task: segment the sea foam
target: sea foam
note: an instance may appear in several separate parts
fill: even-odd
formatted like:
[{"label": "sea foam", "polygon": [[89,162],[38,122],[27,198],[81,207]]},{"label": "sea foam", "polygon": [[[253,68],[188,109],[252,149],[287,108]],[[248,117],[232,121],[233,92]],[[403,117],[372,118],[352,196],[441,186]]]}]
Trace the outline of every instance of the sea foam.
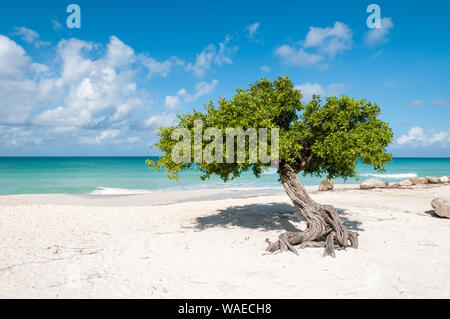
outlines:
[{"label": "sea foam", "polygon": [[360,176],[374,177],[381,178],[401,179],[414,178],[418,177],[419,176],[415,173],[410,173],[384,174],[373,174],[369,173],[367,174],[360,174]]},{"label": "sea foam", "polygon": [[133,189],[117,188],[103,187],[99,187],[94,191],[89,194],[100,195],[125,195],[142,194],[153,193],[156,191],[141,189]]}]

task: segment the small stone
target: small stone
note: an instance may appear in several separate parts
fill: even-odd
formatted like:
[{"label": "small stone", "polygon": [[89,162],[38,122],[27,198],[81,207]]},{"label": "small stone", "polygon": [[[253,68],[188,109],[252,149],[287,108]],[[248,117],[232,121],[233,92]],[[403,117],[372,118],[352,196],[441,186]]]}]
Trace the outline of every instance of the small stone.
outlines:
[{"label": "small stone", "polygon": [[423,177],[421,178],[411,178],[410,180],[413,184],[414,185],[425,184],[427,183],[427,179]]},{"label": "small stone", "polygon": [[447,176],[443,176],[439,178],[440,183],[447,183],[449,182],[449,178]]},{"label": "small stone", "polygon": [[324,191],[333,190],[334,186],[333,180],[327,179],[323,181],[322,181],[319,186],[318,190],[320,191]]},{"label": "small stone", "polygon": [[450,218],[450,201],[440,198],[436,198],[432,200],[431,205],[434,209],[437,215],[441,217]]},{"label": "small stone", "polygon": [[411,180],[407,179],[402,181],[401,181],[397,183],[400,186],[409,186],[413,185],[413,182]]},{"label": "small stone", "polygon": [[370,179],[366,180],[359,184],[361,189],[382,188],[388,185],[388,182],[383,181],[376,179]]},{"label": "small stone", "polygon": [[434,184],[438,184],[439,182],[439,178],[435,177],[428,176],[426,177],[427,183]]}]

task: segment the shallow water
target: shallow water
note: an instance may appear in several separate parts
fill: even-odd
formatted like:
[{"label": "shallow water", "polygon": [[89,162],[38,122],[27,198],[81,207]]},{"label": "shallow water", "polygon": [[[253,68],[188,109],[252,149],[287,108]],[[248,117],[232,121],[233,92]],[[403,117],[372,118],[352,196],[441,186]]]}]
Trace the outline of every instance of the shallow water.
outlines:
[{"label": "shallow water", "polygon": [[[242,189],[261,188],[271,188],[279,185],[276,169],[268,169],[258,180],[250,173],[245,173],[238,179],[225,183],[217,177],[213,177],[209,180],[203,181],[199,178],[200,173],[194,169],[181,173],[179,182],[168,180],[163,172],[150,171],[145,164],[145,160],[152,157],[0,157],[0,195],[21,194],[57,193],[80,194],[136,194],[170,189],[175,190],[182,190],[225,187]],[[335,183],[342,183],[353,184],[368,178],[379,178],[393,182],[412,177],[421,176],[437,176],[450,175],[450,158],[394,158],[383,175],[366,165],[358,164],[357,168],[360,173],[359,181],[354,178],[345,180],[341,179],[334,179]],[[299,176],[305,185],[318,185],[323,178],[308,176]]]}]

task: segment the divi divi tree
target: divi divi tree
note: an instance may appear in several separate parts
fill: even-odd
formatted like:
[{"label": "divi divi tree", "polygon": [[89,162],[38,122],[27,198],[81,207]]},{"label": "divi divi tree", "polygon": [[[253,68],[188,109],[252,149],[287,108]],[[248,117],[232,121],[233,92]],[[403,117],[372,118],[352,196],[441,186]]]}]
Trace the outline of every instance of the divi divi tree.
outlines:
[{"label": "divi divi tree", "polygon": [[[335,249],[341,250],[347,247],[358,248],[358,234],[350,230],[343,224],[335,207],[317,203],[308,194],[297,175],[309,175],[347,178],[357,175],[356,166],[358,162],[372,165],[377,171],[383,171],[386,164],[391,161],[392,155],[386,152],[386,147],[392,142],[393,134],[387,123],[380,119],[380,106],[364,99],[359,100],[345,96],[337,97],[327,97],[324,101],[316,94],[309,103],[302,103],[302,93],[295,89],[289,77],[279,77],[273,82],[264,78],[250,85],[248,89],[238,89],[231,99],[219,98],[216,104],[212,102],[204,106],[205,111],[179,115],[176,125],[159,128],[159,142],[155,144],[164,155],[158,161],[146,161],[154,169],[164,168],[169,178],[177,180],[180,171],[191,168],[194,164],[194,143],[191,144],[192,161],[183,162],[175,161],[172,157],[172,150],[179,141],[172,139],[172,133],[178,128],[188,129],[194,135],[195,121],[202,121],[202,130],[209,128],[216,128],[224,132],[226,128],[258,129],[262,128],[279,130],[279,154],[278,169],[279,179],[293,204],[307,221],[306,231],[282,233],[275,242],[268,241],[268,252],[291,250],[298,255],[297,248],[316,247],[324,247],[324,255],[335,256]],[[201,170],[203,180],[214,174],[226,181],[239,177],[244,171],[251,171],[258,178],[267,164],[257,161],[249,161],[247,156],[245,161],[236,161],[208,162],[197,159],[196,167]],[[222,152],[226,158],[226,148]]]}]

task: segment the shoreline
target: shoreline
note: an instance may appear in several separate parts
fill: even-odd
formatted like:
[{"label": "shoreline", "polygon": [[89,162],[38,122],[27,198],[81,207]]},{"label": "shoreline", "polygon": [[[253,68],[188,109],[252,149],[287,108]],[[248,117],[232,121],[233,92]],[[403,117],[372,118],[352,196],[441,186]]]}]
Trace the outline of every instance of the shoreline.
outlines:
[{"label": "shoreline", "polygon": [[[180,203],[221,200],[225,199],[244,198],[249,198],[263,196],[280,195],[284,195],[284,189],[280,186],[274,187],[253,188],[247,187],[240,189],[236,187],[187,190],[172,190],[135,194],[115,194],[111,195],[107,194],[28,194],[6,195],[0,195],[0,205],[19,205],[26,204],[37,205],[88,206],[111,207],[129,207],[170,205]],[[339,191],[347,189],[359,189],[359,184],[335,184],[335,191]],[[318,185],[304,187],[310,193],[318,192]]]},{"label": "shoreline", "polygon": [[[231,199],[240,199],[270,196],[285,195],[284,189],[280,185],[278,188],[274,187],[251,188],[247,187],[240,189],[235,187],[227,188],[198,189],[194,190],[172,190],[133,194],[32,194],[0,195],[0,206],[37,205],[78,206],[111,207],[130,207],[161,206],[178,204],[182,203],[216,201]],[[450,183],[439,184],[427,184],[408,186],[397,186],[389,185],[383,188],[365,189],[360,189],[359,184],[335,184],[333,190],[329,191],[318,191],[318,185],[304,186],[309,194],[330,193],[339,193],[347,191],[366,192],[376,192],[380,190],[398,190],[423,189],[444,187]]]}]

